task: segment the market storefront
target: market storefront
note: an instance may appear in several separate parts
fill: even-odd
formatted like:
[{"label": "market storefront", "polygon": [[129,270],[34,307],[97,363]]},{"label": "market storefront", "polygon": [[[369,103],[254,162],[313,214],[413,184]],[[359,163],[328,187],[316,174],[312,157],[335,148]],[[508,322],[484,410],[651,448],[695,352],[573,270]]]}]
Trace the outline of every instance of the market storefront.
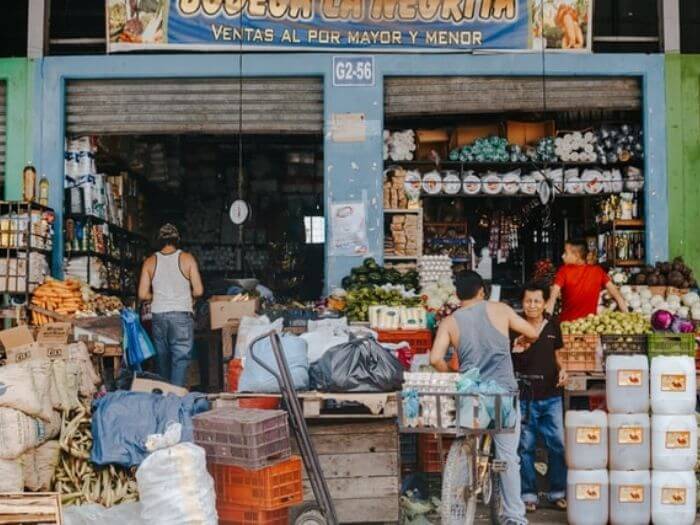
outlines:
[{"label": "market storefront", "polygon": [[[47,58],[44,63],[45,79],[42,107],[41,169],[51,181],[51,205],[61,211],[64,207],[64,137],[85,131],[100,132],[99,126],[116,126],[116,121],[78,109],[75,87],[89,78],[92,86],[109,84],[109,80],[134,79],[148,83],[150,79],[223,79],[248,78],[253,79],[268,78],[323,79],[323,209],[328,210],[336,203],[358,202],[366,204],[366,249],[358,256],[350,256],[325,244],[325,288],[329,290],[336,286],[363,257],[372,256],[382,261],[385,232],[383,226],[383,131],[406,109],[392,103],[392,90],[400,89],[401,78],[429,77],[428,82],[445,78],[444,90],[437,84],[437,98],[423,109],[420,98],[408,97],[414,116],[435,113],[436,104],[445,109],[444,113],[455,116],[456,109],[443,94],[455,79],[500,78],[509,73],[501,91],[490,89],[488,101],[477,97],[465,105],[464,118],[452,118],[453,123],[463,122],[474,107],[497,103],[500,112],[519,112],[542,108],[556,112],[612,109],[636,112],[635,124],[643,128],[644,220],[645,259],[650,262],[668,259],[668,220],[665,136],[665,127],[651,125],[665,110],[663,57],[650,55],[547,55],[544,72],[548,82],[563,78],[563,83],[541,95],[542,61],[539,55],[504,55],[486,56],[440,55],[426,56],[374,55],[375,81],[373,86],[349,87],[333,86],[333,55],[319,54],[292,55],[268,54],[244,61],[242,70],[237,58],[217,56],[151,56],[83,58]],[[337,122],[348,123],[347,116],[362,115],[361,139],[352,136],[352,141],[336,136]],[[129,115],[119,122],[121,133],[133,126],[134,135],[143,131],[142,118]],[[505,94],[528,85],[533,86],[528,107]],[[308,133],[299,114],[290,113],[292,134]],[[64,254],[58,249],[54,255],[54,270],[60,273]],[[228,125],[236,131],[239,124],[234,104]],[[575,89],[562,98],[558,90],[574,86],[581,81],[584,89]],[[126,96],[114,112],[123,113],[130,104]],[[332,240],[331,221],[326,222],[326,238]],[[162,125],[147,119],[147,128]],[[188,130],[173,116],[179,130]],[[57,234],[62,235],[63,227],[56,227]],[[319,82],[314,87],[321,97]],[[201,123],[191,126],[196,133]],[[311,126],[319,126],[318,116]],[[594,98],[583,95],[594,91]],[[250,121],[243,116],[243,125]],[[56,246],[65,246],[61,239]],[[210,121],[206,118],[188,120]]]}]

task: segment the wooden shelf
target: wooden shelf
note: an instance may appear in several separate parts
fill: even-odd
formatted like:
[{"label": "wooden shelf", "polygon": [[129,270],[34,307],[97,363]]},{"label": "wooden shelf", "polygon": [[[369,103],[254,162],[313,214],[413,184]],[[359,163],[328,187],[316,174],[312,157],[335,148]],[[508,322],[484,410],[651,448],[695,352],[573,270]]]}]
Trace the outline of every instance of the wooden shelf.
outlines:
[{"label": "wooden shelf", "polygon": [[630,260],[614,261],[608,260],[608,264],[614,267],[640,267],[645,266],[645,261],[641,260]]},{"label": "wooden shelf", "polygon": [[600,226],[600,230],[603,234],[613,230],[620,230],[641,229],[645,229],[645,221],[642,219],[631,219],[629,220],[617,220],[606,223]]},{"label": "wooden shelf", "polygon": [[389,209],[385,208],[384,211],[385,214],[418,214],[422,212],[422,208],[412,209]]}]

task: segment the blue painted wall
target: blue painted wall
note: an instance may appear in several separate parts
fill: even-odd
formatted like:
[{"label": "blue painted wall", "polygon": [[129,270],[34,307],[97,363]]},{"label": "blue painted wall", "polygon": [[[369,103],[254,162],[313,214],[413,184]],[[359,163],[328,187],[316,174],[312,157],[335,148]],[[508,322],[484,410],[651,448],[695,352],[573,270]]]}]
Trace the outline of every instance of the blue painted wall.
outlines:
[{"label": "blue painted wall", "polygon": [[[324,140],[326,206],[335,201],[365,199],[368,204],[369,245],[371,253],[380,259],[383,246],[382,215],[382,179],[383,79],[390,76],[438,75],[495,75],[536,76],[544,74],[555,76],[636,76],[642,79],[643,90],[646,162],[647,234],[647,251],[649,262],[668,258],[668,209],[667,200],[664,61],[663,55],[576,55],[554,54],[545,57],[533,54],[484,55],[437,54],[433,55],[377,55],[375,59],[377,81],[373,87],[346,88],[332,87],[332,54],[267,54],[245,55],[241,63],[238,56],[230,54],[67,57],[47,58],[41,63],[38,81],[42,87],[34,92],[40,97],[41,119],[38,135],[40,169],[51,179],[50,204],[58,210],[62,209],[65,80],[87,78],[126,78],[271,76],[318,76],[324,78],[324,110],[327,125]],[[334,143],[329,135],[331,114],[345,112],[365,113],[367,121],[367,140],[363,143]],[[326,284],[331,289],[360,259],[352,257],[326,257]],[[61,274],[62,250],[55,250],[54,271]],[[62,220],[59,216],[57,227],[57,246],[62,246]]]}]

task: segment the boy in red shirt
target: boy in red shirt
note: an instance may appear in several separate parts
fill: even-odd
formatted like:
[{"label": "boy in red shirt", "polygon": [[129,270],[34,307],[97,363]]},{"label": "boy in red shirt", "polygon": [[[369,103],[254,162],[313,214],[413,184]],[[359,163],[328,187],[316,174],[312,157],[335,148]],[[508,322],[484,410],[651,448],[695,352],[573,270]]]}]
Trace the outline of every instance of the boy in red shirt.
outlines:
[{"label": "boy in red shirt", "polygon": [[627,312],[628,307],[624,299],[601,266],[586,263],[587,247],[584,241],[575,240],[566,242],[562,258],[564,265],[558,269],[547,306],[547,311],[552,314],[557,300],[561,297],[562,303],[562,310],[560,316],[560,321],[570,321],[584,317],[590,314],[596,315],[600,290],[606,289],[619,306],[620,311]]}]

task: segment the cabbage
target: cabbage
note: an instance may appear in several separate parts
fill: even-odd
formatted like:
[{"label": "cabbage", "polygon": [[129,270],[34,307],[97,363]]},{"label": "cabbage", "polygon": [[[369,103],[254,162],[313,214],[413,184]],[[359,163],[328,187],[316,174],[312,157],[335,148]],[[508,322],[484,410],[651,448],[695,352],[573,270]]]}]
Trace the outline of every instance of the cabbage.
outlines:
[{"label": "cabbage", "polygon": [[678,307],[681,305],[681,300],[679,296],[670,294],[667,299],[667,303],[670,305],[674,305]]},{"label": "cabbage", "polygon": [[682,296],[682,301],[685,306],[692,307],[699,303],[700,303],[700,295],[695,292],[688,292]]},{"label": "cabbage", "polygon": [[661,304],[665,302],[663,297],[659,295],[655,295],[651,297],[650,302],[653,308],[658,308]]},{"label": "cabbage", "polygon": [[657,310],[652,314],[651,321],[652,326],[655,330],[660,331],[665,331],[669,329],[673,323],[674,317],[672,313],[666,310]]},{"label": "cabbage", "polygon": [[677,316],[673,320],[671,327],[671,331],[675,333],[691,333],[694,331],[694,327],[693,323],[687,320],[684,320]]},{"label": "cabbage", "polygon": [[677,312],[676,312],[678,316],[684,319],[688,319],[689,317],[690,310],[687,306],[683,306],[679,308]]},{"label": "cabbage", "polygon": [[648,288],[642,288],[639,290],[639,294],[642,299],[647,301],[651,300],[653,294],[652,293]]}]

